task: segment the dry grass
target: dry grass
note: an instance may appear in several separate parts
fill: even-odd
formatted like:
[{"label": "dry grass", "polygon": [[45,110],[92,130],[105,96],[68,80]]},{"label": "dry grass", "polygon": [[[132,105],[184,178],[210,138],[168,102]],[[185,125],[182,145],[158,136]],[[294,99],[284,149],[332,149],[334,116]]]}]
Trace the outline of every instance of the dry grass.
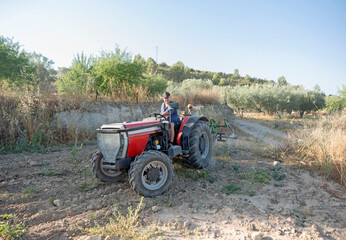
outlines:
[{"label": "dry grass", "polygon": [[54,95],[50,93],[44,93],[20,92],[16,94],[0,92],[0,133],[1,137],[0,142],[0,150],[2,151],[7,150],[16,152],[32,150],[32,148],[41,148],[49,145],[74,141],[76,138],[83,139],[91,136],[85,136],[80,133],[76,133],[75,129],[62,129],[60,122],[55,117],[56,113],[78,109],[80,109],[83,105],[85,100],[79,99],[67,100],[60,96]]},{"label": "dry grass", "polygon": [[322,118],[312,127],[308,127],[293,134],[288,140],[288,150],[290,158],[302,165],[312,168],[318,169],[320,171],[328,178],[334,179],[342,185],[346,185],[346,112],[345,112],[334,115],[328,116]]},{"label": "dry grass", "polygon": [[220,104],[221,100],[220,99],[220,95],[219,91],[215,88],[209,88],[207,89],[200,89],[197,91],[192,91],[188,94],[180,94],[172,97],[172,100],[178,102],[183,105],[194,104]]}]

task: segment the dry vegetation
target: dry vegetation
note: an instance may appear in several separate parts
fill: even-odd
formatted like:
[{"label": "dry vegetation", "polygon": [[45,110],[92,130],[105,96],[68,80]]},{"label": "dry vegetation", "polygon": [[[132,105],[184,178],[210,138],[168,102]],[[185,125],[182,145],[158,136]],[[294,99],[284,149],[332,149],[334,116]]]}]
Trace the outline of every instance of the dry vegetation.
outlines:
[{"label": "dry vegetation", "polygon": [[346,110],[329,115],[321,111],[321,114],[307,115],[302,119],[296,114],[289,115],[285,118],[280,118],[276,116],[267,115],[262,113],[245,113],[244,116],[247,120],[261,124],[288,133],[289,137],[286,140],[286,148],[278,148],[261,146],[261,144],[254,146],[252,149],[262,156],[274,158],[279,160],[288,161],[292,164],[307,168],[316,170],[321,173],[328,179],[332,179],[342,185],[346,185]]},{"label": "dry vegetation", "polygon": [[49,94],[33,94],[30,92],[16,94],[12,93],[8,94],[0,93],[0,133],[1,137],[0,146],[0,151],[7,151],[16,152],[42,150],[46,147],[77,140],[90,139],[91,136],[79,132],[75,129],[62,129],[61,125],[55,116],[59,112],[75,110],[83,107],[84,100],[76,98],[72,100],[68,100],[62,97]]},{"label": "dry vegetation", "polygon": [[173,101],[176,101],[183,105],[192,104],[219,104],[221,103],[219,91],[215,88],[209,88],[207,89],[201,89],[200,88],[198,92],[192,92],[189,94],[177,94],[177,95],[173,97]]},{"label": "dry vegetation", "polygon": [[[0,135],[2,136],[0,142],[0,152],[6,152],[39,151],[55,145],[78,141],[91,140],[95,137],[93,133],[82,133],[76,129],[63,129],[59,120],[55,117],[57,113],[76,110],[83,109],[88,102],[95,100],[95,96],[72,95],[61,95],[57,94],[52,90],[33,93],[29,91],[18,91],[2,90],[0,92]],[[161,97],[148,98],[147,89],[140,87],[135,89],[135,85],[133,89],[128,89],[112,95],[114,97],[102,97],[97,100],[107,102],[111,101],[122,102],[156,102],[161,101]],[[173,98],[183,106],[187,105],[187,103],[193,103],[215,104],[219,103],[216,90],[210,89],[202,89],[199,94],[186,95]],[[136,99],[131,98],[126,92],[135,91]]]},{"label": "dry vegetation", "polygon": [[302,129],[293,133],[291,137],[288,140],[288,147],[287,152],[289,153],[290,159],[293,159],[298,165],[316,169],[320,171],[328,178],[334,179],[342,185],[346,185],[346,112],[344,112],[329,116],[324,116],[313,124],[313,126],[307,125]]}]

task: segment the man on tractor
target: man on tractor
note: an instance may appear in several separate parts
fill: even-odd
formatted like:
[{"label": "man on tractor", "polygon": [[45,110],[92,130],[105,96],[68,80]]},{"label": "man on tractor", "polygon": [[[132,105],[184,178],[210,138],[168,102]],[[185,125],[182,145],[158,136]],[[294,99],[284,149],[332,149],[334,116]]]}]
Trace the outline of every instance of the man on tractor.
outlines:
[{"label": "man on tractor", "polygon": [[176,109],[168,110],[168,105],[169,103],[173,103],[173,101],[171,101],[171,96],[169,92],[164,92],[162,96],[164,101],[161,106],[161,109],[160,114],[165,117],[166,117],[167,120],[171,122],[171,134],[169,142],[170,145],[173,145],[175,134],[175,128],[176,130],[179,126],[180,122],[178,116],[177,110]]}]

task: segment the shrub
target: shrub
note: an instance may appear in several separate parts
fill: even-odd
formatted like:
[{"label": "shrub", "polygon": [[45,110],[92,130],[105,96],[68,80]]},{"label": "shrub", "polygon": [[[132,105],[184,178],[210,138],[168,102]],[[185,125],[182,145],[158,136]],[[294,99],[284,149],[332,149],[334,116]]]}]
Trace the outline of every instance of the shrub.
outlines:
[{"label": "shrub", "polygon": [[334,112],[341,111],[345,105],[346,101],[345,98],[344,98],[337,96],[330,96],[326,97],[326,108],[328,111],[333,113]]}]

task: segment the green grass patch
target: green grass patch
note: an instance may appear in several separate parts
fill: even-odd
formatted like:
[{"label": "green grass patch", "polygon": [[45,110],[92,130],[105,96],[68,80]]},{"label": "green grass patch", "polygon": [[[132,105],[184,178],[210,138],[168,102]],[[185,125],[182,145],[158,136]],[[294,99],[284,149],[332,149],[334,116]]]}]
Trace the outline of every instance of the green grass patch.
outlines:
[{"label": "green grass patch", "polygon": [[235,184],[230,184],[225,186],[224,186],[222,190],[222,193],[227,195],[234,194],[241,194],[242,190],[241,192],[241,187]]},{"label": "green grass patch", "polygon": [[79,191],[85,192],[90,191],[97,188],[98,186],[102,184],[100,181],[94,180],[96,181],[84,182],[78,185],[78,187],[77,187]]},{"label": "green grass patch", "polygon": [[18,222],[17,217],[13,214],[7,214],[0,216],[0,233],[1,239],[7,239],[9,240],[18,239],[26,233],[26,231],[25,224],[21,222]]},{"label": "green grass patch", "polygon": [[186,178],[196,181],[199,179],[205,179],[210,177],[209,171],[206,169],[200,170],[188,168],[182,167],[181,165],[177,164],[175,164],[174,169],[174,173],[175,171],[176,175]]},{"label": "green grass patch", "polygon": [[22,195],[21,193],[22,198],[32,198],[37,195],[39,195],[37,194],[41,191],[39,189],[32,187],[27,187],[29,188],[24,188],[26,189],[22,190]]},{"label": "green grass patch", "polygon": [[249,179],[250,180],[252,184],[258,184],[269,183],[270,179],[272,178],[264,169],[260,168],[248,172],[244,172],[243,175],[245,179]]},{"label": "green grass patch", "polygon": [[12,194],[6,191],[7,192],[5,192],[1,194],[0,195],[0,200],[7,199],[11,197],[12,195]]},{"label": "green grass patch", "polygon": [[241,190],[243,189],[239,186],[235,184],[229,184],[223,187],[221,192],[224,194],[228,195],[233,194],[240,194],[250,196],[254,196],[256,193],[254,191],[246,190]]}]

